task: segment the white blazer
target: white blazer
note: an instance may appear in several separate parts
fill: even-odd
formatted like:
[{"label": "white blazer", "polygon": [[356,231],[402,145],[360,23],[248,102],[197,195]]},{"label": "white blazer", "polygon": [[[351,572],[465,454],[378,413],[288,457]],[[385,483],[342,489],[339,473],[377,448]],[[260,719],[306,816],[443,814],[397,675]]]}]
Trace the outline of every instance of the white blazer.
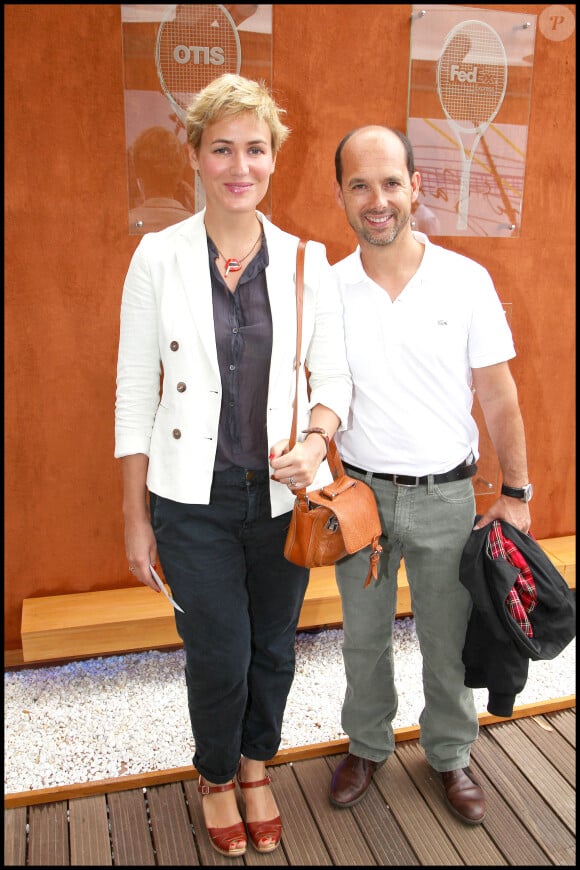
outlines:
[{"label": "white blazer", "polygon": [[[216,451],[222,391],[215,340],[211,282],[203,210],[188,219],[142,238],[131,260],[122,294],[115,417],[115,458],[140,453],[149,456],[147,486],[151,492],[181,503],[208,504]],[[332,409],[341,420],[340,429],[345,428],[353,387],[346,356],[342,304],[336,280],[327,261],[325,245],[309,240],[305,255],[303,324],[297,432],[308,427],[309,408],[320,403]],[[298,238],[278,228],[259,212],[270,256],[266,276],[273,328],[272,353],[268,387],[267,430],[268,446],[290,435],[295,385],[296,316],[295,271]],[[273,517],[291,509],[295,498],[286,485],[271,480],[270,488]],[[327,463],[323,463],[312,486],[321,486],[331,477]],[[310,371],[311,398],[308,403],[303,363]]]}]

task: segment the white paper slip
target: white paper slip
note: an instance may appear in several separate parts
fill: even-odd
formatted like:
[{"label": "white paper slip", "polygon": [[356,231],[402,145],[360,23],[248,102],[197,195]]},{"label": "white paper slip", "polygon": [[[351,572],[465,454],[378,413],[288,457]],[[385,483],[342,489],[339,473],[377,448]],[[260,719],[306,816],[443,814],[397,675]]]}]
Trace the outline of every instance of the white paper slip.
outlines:
[{"label": "white paper slip", "polygon": [[183,609],[180,607],[168,593],[164,586],[163,582],[151,564],[149,567],[152,575],[157,585],[160,590],[166,597],[175,609],[182,613],[184,613]]}]

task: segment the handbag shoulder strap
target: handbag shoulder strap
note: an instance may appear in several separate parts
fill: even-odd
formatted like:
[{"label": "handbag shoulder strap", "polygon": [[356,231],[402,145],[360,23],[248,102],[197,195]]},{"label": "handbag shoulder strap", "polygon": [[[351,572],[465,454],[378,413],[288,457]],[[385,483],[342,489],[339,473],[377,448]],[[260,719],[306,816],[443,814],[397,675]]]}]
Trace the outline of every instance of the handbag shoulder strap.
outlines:
[{"label": "handbag shoulder strap", "polygon": [[333,437],[330,441],[327,456],[327,461],[330,469],[335,479],[345,474],[343,464]]},{"label": "handbag shoulder strap", "polygon": [[293,448],[296,442],[297,426],[297,407],[299,383],[300,358],[301,350],[302,319],[303,303],[304,279],[304,268],[305,250],[307,241],[301,238],[298,243],[296,265],[296,273],[295,277],[296,293],[297,326],[296,329],[296,351],[295,360],[296,382],[293,409],[293,416],[289,444],[289,449]]},{"label": "handbag shoulder strap", "polygon": [[[297,406],[299,382],[302,325],[304,282],[304,265],[306,240],[300,239],[298,244],[296,266],[296,295],[297,317],[296,350],[295,364],[296,376],[296,383],[293,410],[293,416],[289,444],[289,449],[293,448],[296,442],[297,428]],[[333,437],[329,444],[327,459],[329,466],[334,478],[344,475],[344,470],[340,456]]]}]

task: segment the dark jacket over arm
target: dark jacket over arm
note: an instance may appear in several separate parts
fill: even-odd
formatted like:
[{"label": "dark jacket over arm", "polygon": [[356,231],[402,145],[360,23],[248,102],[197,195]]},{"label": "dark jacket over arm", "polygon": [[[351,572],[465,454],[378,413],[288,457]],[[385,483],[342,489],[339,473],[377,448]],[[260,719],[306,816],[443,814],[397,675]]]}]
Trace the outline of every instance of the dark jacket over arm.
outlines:
[{"label": "dark jacket over arm", "polygon": [[474,688],[489,688],[487,710],[494,715],[505,717],[512,715],[515,697],[526,685],[530,660],[554,659],[575,636],[575,594],[534,539],[505,521],[500,521],[502,534],[515,544],[530,568],[536,588],[537,604],[528,616],[533,628],[533,637],[527,636],[512,616],[506,602],[519,574],[518,568],[502,558],[493,558],[488,551],[488,541],[491,525],[472,532],[464,549],[460,566],[460,581],[469,590],[473,603],[473,610],[469,621],[463,653],[465,668],[465,685]]}]

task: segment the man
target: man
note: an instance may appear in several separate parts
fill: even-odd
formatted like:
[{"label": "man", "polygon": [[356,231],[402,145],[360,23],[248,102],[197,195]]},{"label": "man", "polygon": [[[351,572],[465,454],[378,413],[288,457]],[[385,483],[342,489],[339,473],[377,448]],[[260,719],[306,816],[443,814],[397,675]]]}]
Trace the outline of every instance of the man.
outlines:
[{"label": "man", "polygon": [[481,824],[485,815],[485,798],[469,767],[471,746],[479,733],[472,689],[465,687],[462,652],[471,606],[470,595],[459,579],[460,556],[474,526],[475,502],[472,480],[478,456],[478,432],[470,410],[476,392],[498,457],[505,489],[476,525],[480,527],[500,517],[527,533],[530,525],[528,476],[524,428],[515,384],[507,361],[516,355],[506,317],[488,272],[472,260],[430,243],[427,237],[411,228],[412,205],[419,195],[420,175],[414,168],[412,145],[401,132],[382,126],[366,126],[348,133],[336,151],[336,195],[358,240],[358,249],[333,267],[342,291],[348,357],[354,384],[349,428],[336,438],[347,473],[372,485],[381,514],[383,555],[377,584],[362,588],[368,554],[364,551],[343,560],[335,566],[343,610],[344,639],[343,652],[347,682],[341,725],[349,737],[349,754],[335,769],[329,799],[338,807],[351,807],[363,797],[377,768],[395,751],[392,723],[398,709],[392,646],[399,564],[404,556],[423,661],[424,708],[420,717],[420,743],[433,772],[440,777],[449,808],[467,824]]}]

